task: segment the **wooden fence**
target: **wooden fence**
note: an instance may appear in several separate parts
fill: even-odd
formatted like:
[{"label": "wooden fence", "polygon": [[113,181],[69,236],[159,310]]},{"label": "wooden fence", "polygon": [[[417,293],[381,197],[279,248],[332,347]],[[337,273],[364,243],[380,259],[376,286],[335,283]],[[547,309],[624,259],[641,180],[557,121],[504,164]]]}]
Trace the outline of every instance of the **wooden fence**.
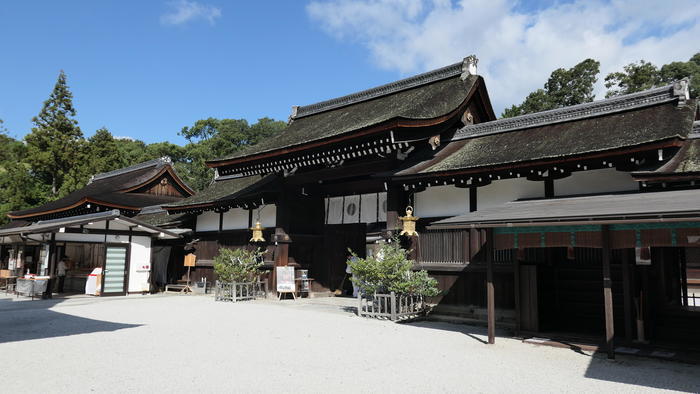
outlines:
[{"label": "wooden fence", "polygon": [[358,295],[358,316],[362,316],[383,319],[388,319],[392,321],[404,320],[422,315],[426,312],[427,306],[422,296],[416,295],[398,295],[393,292],[389,294],[376,294],[369,296]]},{"label": "wooden fence", "polygon": [[251,282],[241,283],[216,281],[215,288],[215,301],[230,301],[235,302],[239,301],[252,300],[259,297],[265,297],[266,290],[263,282]]}]

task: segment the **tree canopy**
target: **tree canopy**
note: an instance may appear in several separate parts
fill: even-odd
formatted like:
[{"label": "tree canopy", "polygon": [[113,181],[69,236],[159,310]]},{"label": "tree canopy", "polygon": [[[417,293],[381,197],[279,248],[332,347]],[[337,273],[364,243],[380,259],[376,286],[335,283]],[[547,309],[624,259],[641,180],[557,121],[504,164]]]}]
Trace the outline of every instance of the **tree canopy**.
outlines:
[{"label": "tree canopy", "polygon": [[692,56],[688,61],[684,62],[677,61],[664,65],[659,68],[653,64],[643,60],[631,63],[623,67],[623,71],[608,74],[605,79],[605,85],[608,90],[606,97],[632,93],[649,89],[660,86],[685,78],[690,78],[690,94],[691,98],[696,98],[700,92],[700,52]]},{"label": "tree canopy", "polygon": [[75,118],[76,112],[65,73],[61,71],[53,89],[38,115],[33,118],[34,126],[23,142],[11,137],[0,119],[0,224],[8,221],[6,214],[10,211],[25,209],[59,198],[86,185],[92,175],[117,169],[165,156],[171,157],[178,173],[189,186],[196,190],[201,190],[209,185],[213,178],[213,171],[205,165],[205,161],[228,155],[271,136],[284,128],[287,123],[263,117],[251,125],[246,119],[222,119],[210,118],[198,120],[191,126],[182,128],[180,134],[189,141],[184,147],[167,141],[148,144],[136,139],[114,137],[106,127],[99,128],[90,138],[85,138]]},{"label": "tree canopy", "polygon": [[501,116],[505,118],[559,108],[592,101],[595,97],[593,92],[600,66],[599,62],[592,59],[586,59],[569,69],[560,68],[553,71],[543,88],[530,93],[520,105],[514,105],[505,109]]}]

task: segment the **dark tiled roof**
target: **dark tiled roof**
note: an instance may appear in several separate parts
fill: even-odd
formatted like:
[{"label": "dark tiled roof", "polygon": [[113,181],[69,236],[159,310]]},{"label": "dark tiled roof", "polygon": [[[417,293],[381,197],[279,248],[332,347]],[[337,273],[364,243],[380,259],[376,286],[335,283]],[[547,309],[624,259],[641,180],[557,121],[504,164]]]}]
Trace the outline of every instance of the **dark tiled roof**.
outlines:
[{"label": "dark tiled roof", "polygon": [[142,213],[134,217],[136,219],[145,223],[155,226],[165,228],[175,227],[180,224],[187,219],[188,214],[170,214],[166,211],[160,211],[162,212],[148,213]]},{"label": "dark tiled roof", "polygon": [[440,117],[448,114],[455,110],[465,101],[480,77],[463,73],[463,63],[457,63],[450,66],[376,88],[312,105],[297,108],[297,114],[292,116],[290,125],[280,133],[272,137],[231,156],[208,162],[213,164],[237,158],[269,152],[341,135],[397,119],[410,120],[426,120]]},{"label": "dark tiled roof", "polygon": [[684,138],[690,133],[695,109],[694,103],[679,105],[670,86],[641,93],[529,115],[467,126],[457,132],[443,148],[433,156],[396,173],[400,176],[423,173],[446,172],[471,168],[486,167],[554,158],[559,158],[630,147],[675,138]]},{"label": "dark tiled roof", "polygon": [[[656,168],[649,169],[645,171],[640,171],[633,173],[634,178],[640,181],[646,181],[661,180],[679,177],[685,179],[691,178],[696,179],[700,178],[700,133],[693,132],[688,137],[681,147],[671,159]],[[700,122],[695,122],[696,124],[700,124]]]},{"label": "dark tiled roof", "polygon": [[85,187],[59,199],[34,208],[9,213],[10,217],[23,217],[41,214],[45,212],[68,209],[88,199],[97,202],[101,202],[117,206],[139,208],[147,206],[174,202],[181,198],[166,196],[158,196],[149,194],[131,193],[121,193],[120,191],[146,183],[160,173],[164,166],[170,166],[170,159],[163,158],[154,160],[111,172],[95,175]]},{"label": "dark tiled roof", "polygon": [[162,206],[170,212],[176,212],[180,209],[208,205],[218,202],[226,202],[233,201],[238,198],[246,197],[249,193],[253,193],[260,190],[264,186],[280,178],[275,175],[270,175],[260,176],[256,175],[247,177],[222,177],[217,179],[207,188],[193,196],[174,203]]}]

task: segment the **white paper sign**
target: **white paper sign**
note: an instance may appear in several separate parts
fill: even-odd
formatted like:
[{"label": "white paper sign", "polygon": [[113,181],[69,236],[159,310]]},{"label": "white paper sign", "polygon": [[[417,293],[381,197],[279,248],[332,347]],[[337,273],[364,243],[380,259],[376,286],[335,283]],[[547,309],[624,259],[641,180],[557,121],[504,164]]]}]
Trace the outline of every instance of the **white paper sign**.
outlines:
[{"label": "white paper sign", "polygon": [[276,268],[276,283],[277,292],[295,292],[295,278],[294,267],[286,266],[280,266]]}]

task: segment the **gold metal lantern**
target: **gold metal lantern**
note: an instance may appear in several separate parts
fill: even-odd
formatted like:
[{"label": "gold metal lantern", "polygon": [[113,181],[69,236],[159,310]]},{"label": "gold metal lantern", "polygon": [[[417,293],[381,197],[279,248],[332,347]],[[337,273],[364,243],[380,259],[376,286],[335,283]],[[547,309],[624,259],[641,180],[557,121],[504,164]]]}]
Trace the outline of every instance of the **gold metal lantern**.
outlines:
[{"label": "gold metal lantern", "polygon": [[413,236],[417,236],[418,234],[416,230],[416,222],[419,218],[412,215],[413,209],[410,205],[406,209],[406,216],[398,218],[403,222],[403,229],[400,234],[401,235]]},{"label": "gold metal lantern", "polygon": [[250,228],[251,231],[252,229],[252,237],[249,242],[265,242],[265,240],[263,236],[263,230],[266,229],[262,227],[260,222],[256,221],[255,227]]}]

